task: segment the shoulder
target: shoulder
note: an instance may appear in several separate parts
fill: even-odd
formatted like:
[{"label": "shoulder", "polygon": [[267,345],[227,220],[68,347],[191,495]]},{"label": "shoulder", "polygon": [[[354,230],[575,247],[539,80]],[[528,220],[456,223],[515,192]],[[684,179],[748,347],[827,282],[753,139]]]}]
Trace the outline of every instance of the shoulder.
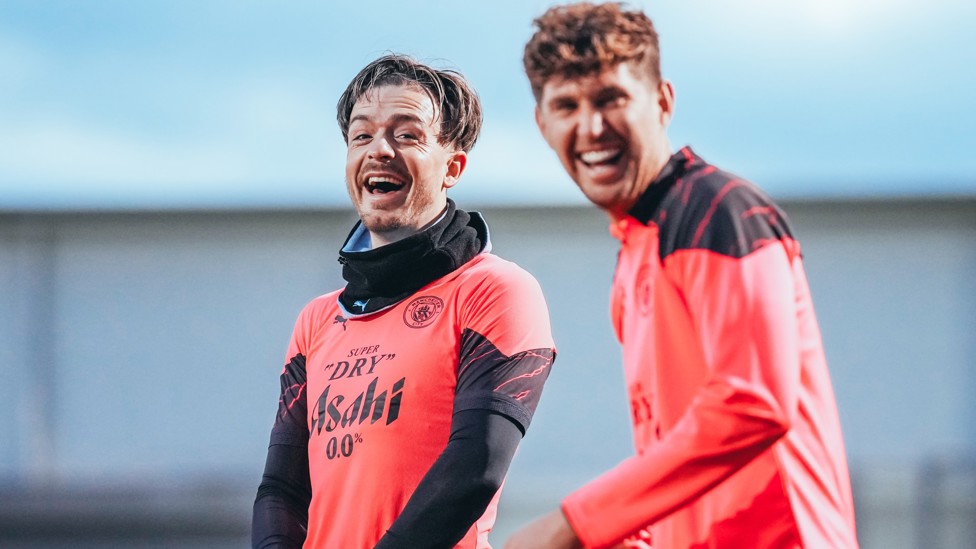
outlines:
[{"label": "shoulder", "polygon": [[469,266],[460,273],[457,280],[457,296],[459,305],[463,306],[472,315],[478,313],[535,310],[547,310],[541,287],[533,275],[515,263],[498,257],[492,254],[484,253],[471,261]]},{"label": "shoulder", "polygon": [[342,290],[336,290],[316,297],[307,302],[300,311],[298,318],[298,324],[313,325],[326,318],[330,318],[340,312],[337,302],[338,296]]},{"label": "shoulder", "polygon": [[517,287],[538,287],[538,283],[534,276],[514,262],[506,260],[491,253],[483,253],[470,261],[458,274],[458,281],[460,286],[472,286],[511,289]]},{"label": "shoulder", "polygon": [[331,292],[317,296],[307,302],[303,309],[303,314],[308,313],[314,313],[314,312],[337,307],[337,299],[342,290],[338,289]]},{"label": "shoulder", "polygon": [[530,273],[513,262],[488,253],[479,255],[459,276],[457,303],[460,327],[477,333],[486,338],[507,356],[529,349],[553,348],[548,307],[539,283]]},{"label": "shoulder", "polygon": [[335,291],[315,298],[306,303],[299,313],[293,328],[291,343],[288,352],[290,357],[296,354],[306,354],[323,326],[330,324],[344,321],[340,315],[336,301],[339,291]]},{"label": "shoulder", "polygon": [[661,233],[660,253],[663,258],[677,251],[694,249],[705,250],[732,257],[743,257],[773,240],[792,239],[792,233],[785,214],[762,189],[750,181],[705,163],[677,182],[664,202],[658,222]]}]

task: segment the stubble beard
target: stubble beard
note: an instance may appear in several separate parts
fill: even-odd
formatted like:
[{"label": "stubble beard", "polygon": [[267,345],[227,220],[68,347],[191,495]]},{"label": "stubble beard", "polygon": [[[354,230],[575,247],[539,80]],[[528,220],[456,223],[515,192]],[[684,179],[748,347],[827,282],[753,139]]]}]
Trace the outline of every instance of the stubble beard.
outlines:
[{"label": "stubble beard", "polygon": [[405,204],[393,210],[371,210],[360,215],[363,225],[369,232],[379,234],[387,234],[397,232],[408,227],[419,228],[431,220],[419,219],[422,214],[428,210],[434,201],[433,197],[427,194],[419,196],[415,196]]},{"label": "stubble beard", "polygon": [[399,216],[393,215],[385,215],[387,212],[379,214],[372,212],[361,217],[363,224],[368,231],[372,233],[387,233],[399,230],[403,227],[403,221]]}]

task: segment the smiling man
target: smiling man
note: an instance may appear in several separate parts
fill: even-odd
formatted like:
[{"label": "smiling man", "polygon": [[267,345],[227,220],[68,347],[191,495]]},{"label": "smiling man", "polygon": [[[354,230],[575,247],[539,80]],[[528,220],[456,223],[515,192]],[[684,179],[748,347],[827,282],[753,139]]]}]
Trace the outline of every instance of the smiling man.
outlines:
[{"label": "smiling man", "polygon": [[555,6],[535,21],[537,30],[525,47],[524,64],[537,103],[536,118],[540,131],[584,196],[609,214],[612,233],[621,243],[611,296],[611,319],[621,344],[636,454],[563,499],[561,508],[531,523],[510,538],[505,549],[565,549],[579,547],[652,547],[659,549],[751,548],[857,548],[851,490],[839,420],[800,252],[785,214],[755,185],[709,164],[687,146],[673,154],[666,132],[676,104],[673,85],[661,77],[657,34],[649,17],[616,3]]},{"label": "smiling man", "polygon": [[388,55],[369,64],[351,82],[339,100],[337,118],[347,145],[346,184],[360,218],[338,254],[346,287],[312,300],[298,316],[281,377],[281,393],[262,481],[253,507],[252,540],[253,547],[366,548],[487,548],[502,482],[521,438],[527,430],[555,356],[546,303],[535,279],[517,266],[492,254],[488,228],[481,215],[459,210],[446,194],[460,180],[482,125],[479,97],[458,72],[434,69],[401,55]]}]

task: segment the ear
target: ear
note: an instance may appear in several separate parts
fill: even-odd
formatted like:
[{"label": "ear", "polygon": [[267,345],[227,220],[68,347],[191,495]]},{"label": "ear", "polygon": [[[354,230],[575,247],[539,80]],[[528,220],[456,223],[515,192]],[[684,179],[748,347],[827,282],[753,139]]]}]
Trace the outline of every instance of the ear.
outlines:
[{"label": "ear", "polygon": [[541,133],[545,134],[545,119],[543,118],[539,104],[537,103],[534,110],[534,114],[536,123]]},{"label": "ear", "polygon": [[447,171],[443,183],[444,188],[450,188],[457,184],[466,166],[467,160],[467,154],[463,151],[456,151],[451,156],[448,161]]},{"label": "ear", "polygon": [[662,125],[667,126],[670,122],[674,114],[675,94],[673,84],[668,80],[662,80],[658,87],[658,96],[659,107],[661,111],[661,121]]}]

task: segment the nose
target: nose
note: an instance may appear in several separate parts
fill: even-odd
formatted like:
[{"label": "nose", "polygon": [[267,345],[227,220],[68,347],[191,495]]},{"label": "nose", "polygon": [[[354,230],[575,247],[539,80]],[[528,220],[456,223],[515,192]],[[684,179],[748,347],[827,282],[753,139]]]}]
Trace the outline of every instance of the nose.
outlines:
[{"label": "nose", "polygon": [[604,132],[604,121],[602,113],[599,109],[591,108],[583,108],[580,113],[580,121],[577,130],[580,136],[593,138],[598,137]]},{"label": "nose", "polygon": [[368,147],[367,155],[369,159],[378,160],[387,160],[391,159],[396,155],[389,141],[384,137],[375,137],[370,143]]}]

